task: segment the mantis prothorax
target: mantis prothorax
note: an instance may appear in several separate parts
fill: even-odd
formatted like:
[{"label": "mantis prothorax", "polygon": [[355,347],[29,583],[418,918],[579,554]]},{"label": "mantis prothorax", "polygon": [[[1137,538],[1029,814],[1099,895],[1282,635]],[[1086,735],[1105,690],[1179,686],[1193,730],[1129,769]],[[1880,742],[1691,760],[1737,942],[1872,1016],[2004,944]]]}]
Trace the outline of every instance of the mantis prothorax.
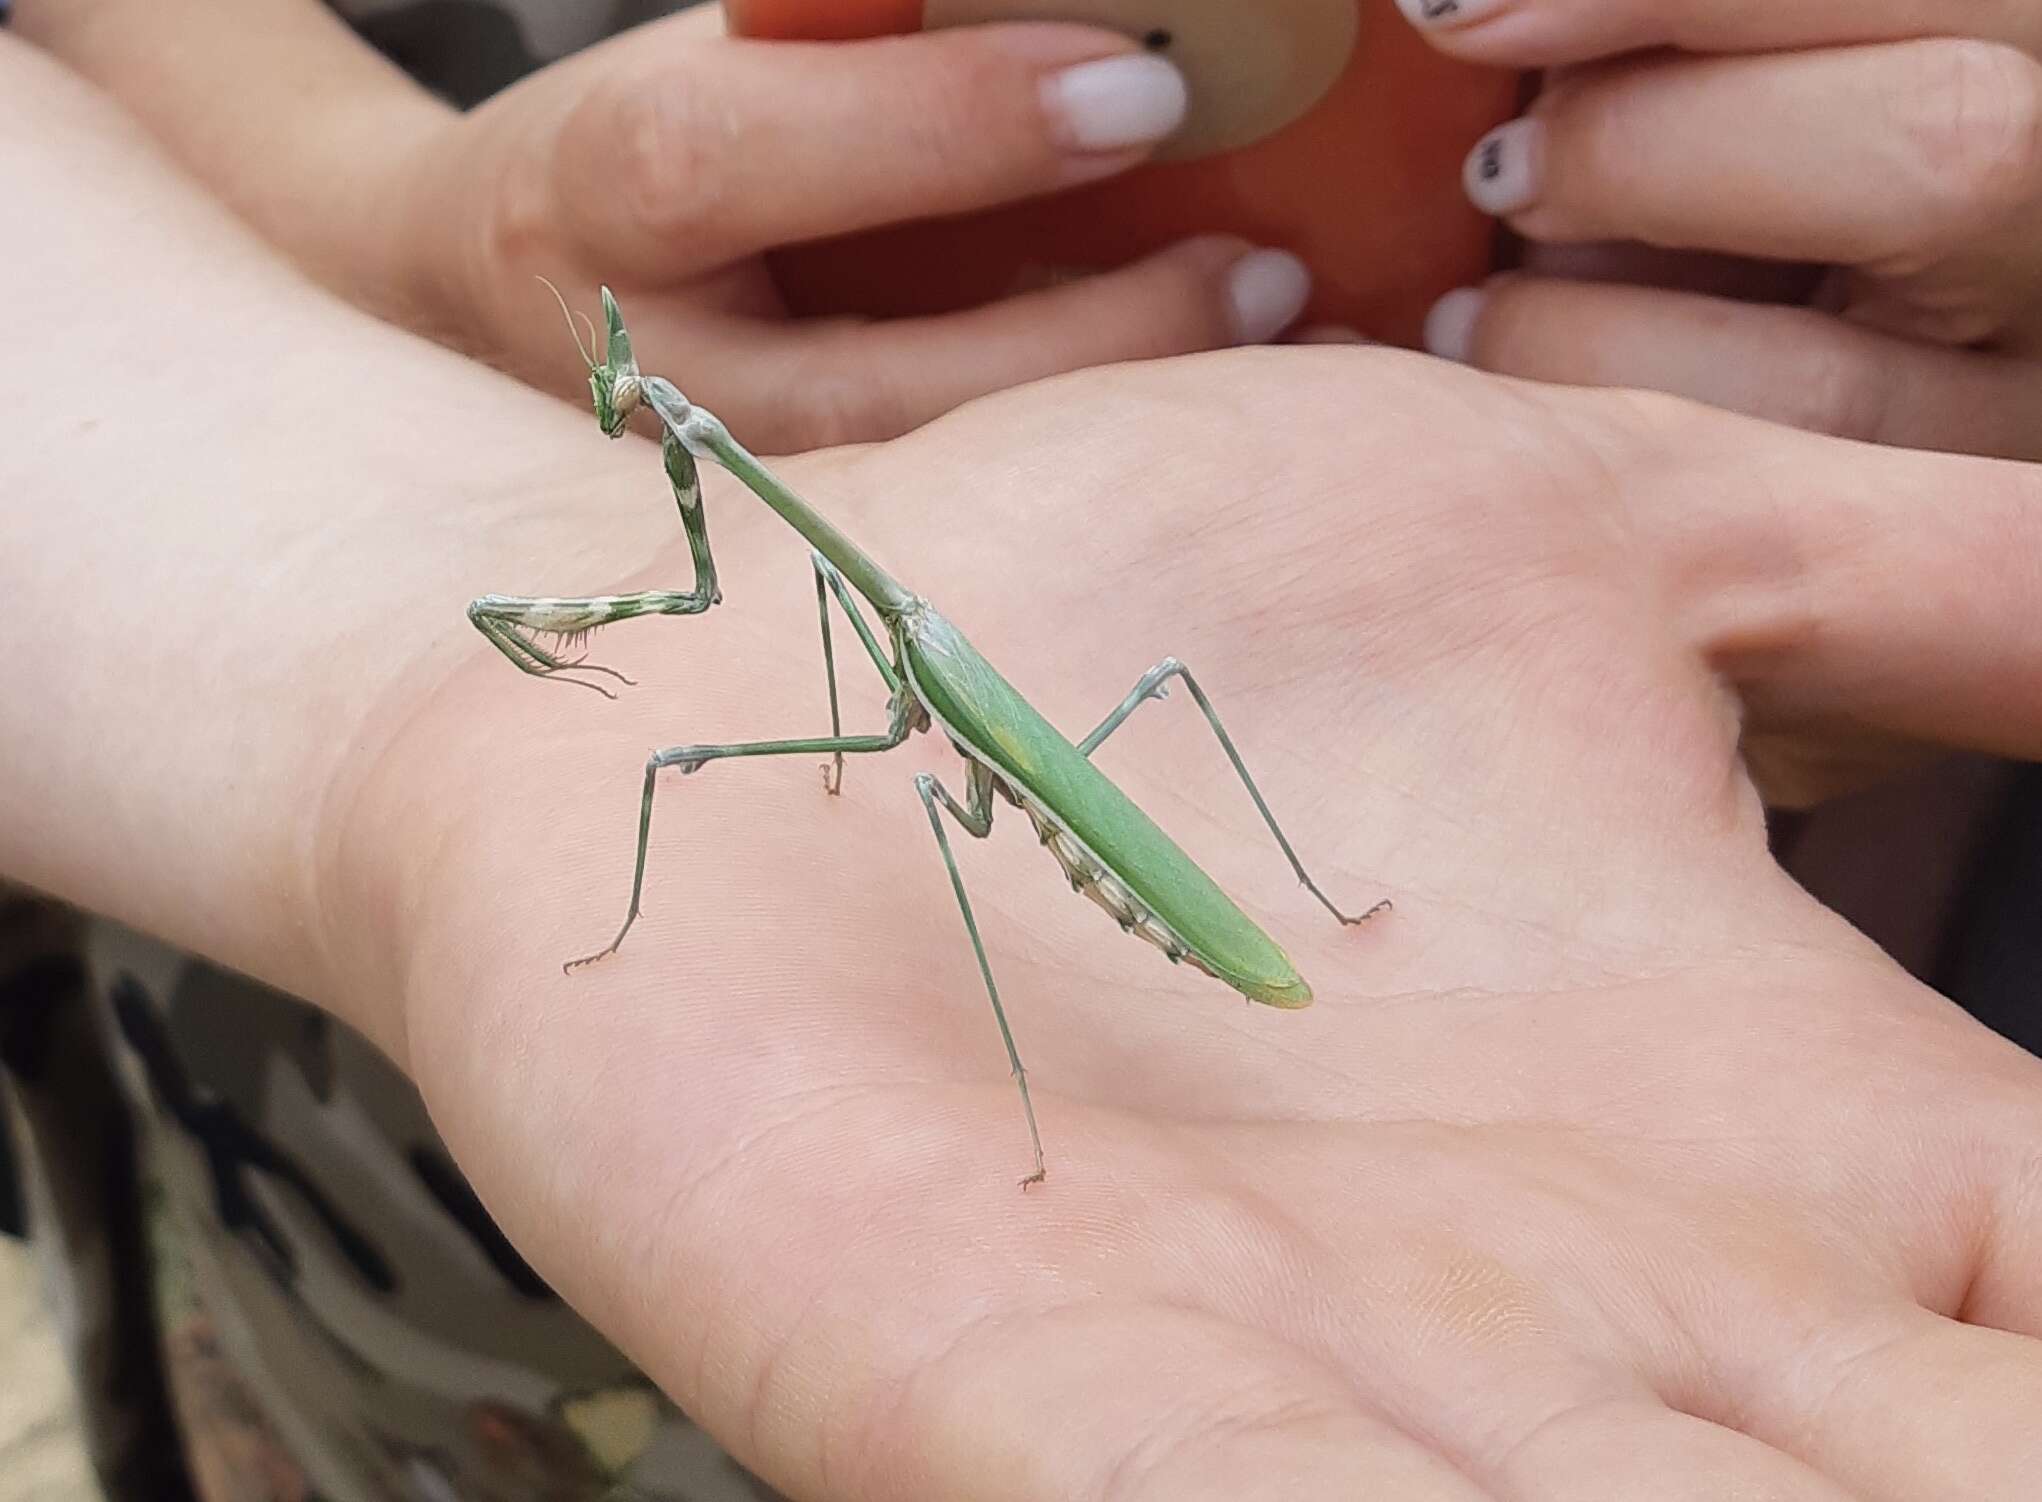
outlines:
[{"label": "mantis prothorax", "polygon": [[[657,777],[669,767],[691,774],[718,760],[778,756],[828,756],[824,783],[831,794],[841,791],[844,757],[893,751],[918,732],[940,729],[966,763],[962,804],[933,774],[915,780],[954,890],[1022,1101],[1035,1159],[1028,1186],[1047,1176],[1024,1069],[943,819],[945,813],[975,839],[990,835],[996,798],[1023,811],[1075,890],[1101,907],[1125,930],[1256,1002],[1289,1010],[1309,1005],[1312,992],[1287,955],[1089,759],[1132,714],[1180,680],[1195,701],[1300,882],[1343,924],[1359,924],[1389,909],[1387,901],[1355,917],[1341,911],[1307,873],[1202,689],[1184,664],[1168,658],[1144,675],[1117,708],[1075,745],[1048,723],[927,600],[902,586],[732,437],[723,424],[664,379],[640,374],[617,304],[604,288],[605,335],[600,354],[583,348],[596,415],[605,435],[618,437],[638,410],[649,409],[661,427],[665,467],[693,555],[697,579],[693,589],[574,599],[485,596],[469,605],[469,620],[521,671],[611,692],[572,673],[596,671],[624,683],[623,675],[545,649],[542,634],[577,643],[597,628],[642,615],[699,615],[721,601],[706,528],[698,461],[707,458],[733,475],[810,543],[830,700],[832,733],[808,739],[665,748],[646,763],[631,900],[623,926],[606,949],[566,965],[572,972],[617,952],[640,914]],[[842,730],[829,609],[833,597],[890,693],[888,729],[878,735],[846,736]],[[853,594],[866,601],[880,622],[876,633]]]}]

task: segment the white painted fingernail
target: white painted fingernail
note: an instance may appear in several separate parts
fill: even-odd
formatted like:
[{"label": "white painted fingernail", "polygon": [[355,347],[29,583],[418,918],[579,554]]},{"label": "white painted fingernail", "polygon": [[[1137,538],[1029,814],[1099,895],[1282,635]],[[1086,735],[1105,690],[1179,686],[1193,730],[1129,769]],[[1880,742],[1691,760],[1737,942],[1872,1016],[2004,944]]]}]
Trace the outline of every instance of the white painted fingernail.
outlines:
[{"label": "white painted fingernail", "polygon": [[1119,151],[1156,144],[1174,133],[1185,121],[1190,97],[1184,76],[1166,59],[1143,52],[1111,57],[1071,67],[1044,79],[1042,86],[1043,103],[1065,149],[1083,152]]},{"label": "white painted fingernail", "polygon": [[1441,30],[1469,24],[1482,19],[1501,7],[1505,0],[1397,0],[1399,8],[1414,25],[1426,30]]},{"label": "white painted fingernail", "polygon": [[1270,342],[1290,327],[1303,313],[1312,293],[1312,277],[1304,262],[1289,252],[1277,250],[1257,250],[1243,257],[1231,270],[1228,289],[1238,341],[1249,344]]},{"label": "white painted fingernail", "polygon": [[1544,123],[1536,119],[1522,118],[1502,125],[1485,136],[1468,156],[1464,169],[1464,186],[1470,200],[1483,212],[1500,217],[1516,214],[1531,206],[1539,196],[1544,160]]},{"label": "white painted fingernail", "polygon": [[1461,288],[1446,294],[1435,303],[1426,318],[1423,333],[1424,347],[1433,355],[1458,362],[1466,363],[1472,354],[1475,330],[1488,299],[1488,294],[1480,288]]}]

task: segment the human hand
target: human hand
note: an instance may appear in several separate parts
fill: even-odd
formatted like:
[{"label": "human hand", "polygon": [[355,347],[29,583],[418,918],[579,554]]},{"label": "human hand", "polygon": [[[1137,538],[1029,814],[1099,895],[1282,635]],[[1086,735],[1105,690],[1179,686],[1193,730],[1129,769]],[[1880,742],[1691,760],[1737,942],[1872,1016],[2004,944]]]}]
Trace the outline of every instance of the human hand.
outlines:
[{"label": "human hand", "polygon": [[1140,162],[1183,118],[1185,85],[1174,67],[1110,31],[1063,25],[984,26],[849,44],[760,43],[716,35],[714,11],[653,23],[549,67],[448,125],[406,168],[418,305],[448,332],[540,384],[579,393],[535,275],[545,275],[588,304],[600,279],[618,286],[646,354],[700,372],[689,389],[772,452],[892,436],[979,394],[1071,368],[1278,337],[1304,308],[1309,278],[1296,258],[1218,235],[1186,242],[1126,269],[1067,282],[954,317],[897,321],[789,320],[760,253],[772,248],[913,218],[962,212],[1107,177]]},{"label": "human hand", "polygon": [[726,39],[715,5],[649,24],[547,67],[463,116],[433,100],[347,30],[320,0],[218,0],[185,13],[141,0],[23,0],[22,31],[112,94],[191,170],[299,265],[356,303],[581,401],[540,275],[587,307],[599,278],[617,284],[634,308],[641,342],[769,451],[889,437],[980,393],[1075,367],[1276,338],[1305,308],[1310,278],[1295,256],[1221,236],[1192,239],[1127,268],[1027,292],[957,317],[881,323],[789,319],[761,254],[788,243],[1020,199],[1106,178],[1141,162],[1183,119],[1186,85],[1173,67],[1113,31],[1061,24],[978,26],[872,42],[810,45]]},{"label": "human hand", "polygon": [[1563,382],[1660,388],[1809,428],[1895,444],[2029,458],[2042,456],[2042,70],[2042,19],[2029,6],[1944,6],[1913,0],[1755,7],[1718,0],[1461,0],[1425,21],[1417,0],[1405,4],[1437,46],[1474,61],[1557,70],[1528,115],[1484,139],[1469,159],[1469,193],[1532,242],[1525,271],[1444,299],[1430,322],[1433,348],[1490,369]]},{"label": "human hand", "polygon": [[[950,895],[906,774],[949,762],[937,741],[859,768],[839,801],[802,765],[719,767],[667,791],[654,846],[650,914],[623,956],[575,982],[556,963],[606,936],[624,895],[641,756],[653,744],[819,726],[808,572],[778,519],[711,483],[729,607],[603,639],[644,686],[617,706],[518,678],[458,620],[476,591],[677,582],[687,560],[648,444],[601,445],[568,409],[309,294],[136,144],[114,113],[0,41],[1,186],[39,225],[0,295],[15,323],[64,306],[66,366],[118,379],[52,380],[40,346],[0,345],[0,397],[45,442],[0,450],[0,557],[14,610],[0,741],[0,870],[327,1004],[408,1062],[480,1191],[533,1260],[735,1449],[798,1495],[1522,1498],[2018,1499],[2033,1490],[2042,1309],[2042,1070],[1912,983],[1776,871],[1735,752],[1740,725],[1862,724],[2032,755],[2042,739],[2034,594],[2039,482],[2018,466],[1858,449],[1646,398],[1514,386],[1387,352],[1290,351],[1090,374],[989,401],[896,445],[790,463],[786,474],[910,582],[930,590],[1057,722],[1083,726],[1165,651],[1197,666],[1308,861],[1339,898],[1400,900],[1375,929],[1339,932],[1291,884],[1225,766],[1182,705],[1146,711],[1100,760],[1293,950],[1321,1003],[1298,1015],[1251,1009],[1117,934],[1011,832],[962,855],[1044,1112],[1054,1177],[1023,1199],[1024,1138]],[[956,520],[963,488],[1002,529]]]},{"label": "human hand", "polygon": [[[1652,399],[1508,385],[1392,353],[1292,350],[1097,373],[998,397],[888,447],[798,461],[787,476],[912,586],[928,592],[1058,724],[1087,727],[1166,652],[1194,666],[1319,879],[1350,905],[1394,895],[1394,916],[1343,932],[1298,891],[1189,707],[1148,709],[1099,760],[1291,949],[1321,1002],[1295,1016],[1250,1007],[1119,935],[1018,835],[960,852],[1049,1141],[1050,1182],[1023,1197],[1026,1142],[970,952],[908,774],[953,765],[939,737],[852,767],[842,800],[826,799],[808,762],[723,764],[666,785],[655,824],[647,914],[618,958],[569,980],[557,963],[606,939],[625,898],[643,754],[658,744],[805,732],[821,723],[811,593],[796,540],[733,485],[710,480],[728,606],[709,620],[619,627],[601,647],[642,684],[615,706],[520,679],[487,651],[388,718],[406,726],[322,845],[362,853],[333,888],[336,933],[396,919],[410,1064],[459,1158],[524,1251],[744,1460],[797,1497],[1521,1498],[2026,1499],[2042,1458],[2042,1069],[1907,978],[1776,869],[1738,752],[1740,728],[1854,724],[2031,754],[2042,748],[2042,632],[2033,601],[2042,487],[2015,467],[1861,449]],[[634,441],[637,504],[664,510],[655,457]],[[686,554],[673,546],[628,585],[681,583]],[[505,503],[506,548],[530,525],[530,498]],[[879,724],[880,693],[847,702],[850,725]],[[999,529],[955,517],[964,492]]]}]

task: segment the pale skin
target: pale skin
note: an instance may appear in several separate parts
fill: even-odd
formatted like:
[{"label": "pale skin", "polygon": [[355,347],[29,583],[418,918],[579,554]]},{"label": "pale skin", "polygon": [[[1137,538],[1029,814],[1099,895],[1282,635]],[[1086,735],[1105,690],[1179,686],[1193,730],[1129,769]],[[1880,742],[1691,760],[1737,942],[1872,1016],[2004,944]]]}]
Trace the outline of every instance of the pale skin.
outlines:
[{"label": "pale skin", "polygon": [[2035,5],[1913,0],[1811,0],[1767,6],[1724,0],[1465,0],[1421,27],[1439,47],[1478,63],[1556,70],[1525,121],[1505,129],[1501,158],[1471,161],[1471,193],[1531,242],[1527,271],[1452,297],[1434,317],[1433,347],[1492,370],[1572,383],[1655,387],[1813,429],[1894,444],[2033,459],[2042,456],[2042,17]]},{"label": "pale skin", "polygon": [[[975,638],[1060,723],[1080,722],[1170,647],[1227,692],[1271,800],[1305,807],[1328,877],[1395,892],[1395,933],[1291,930],[1320,1004],[1279,1016],[1179,979],[1046,884],[1038,860],[972,860],[974,895],[1059,1125],[1063,1172],[1026,1201],[1011,1188],[1012,1099],[959,946],[927,942],[949,892],[904,779],[866,778],[830,801],[805,765],[689,784],[659,852],[677,883],[591,995],[554,965],[622,892],[613,819],[639,751],[672,728],[816,724],[811,579],[772,517],[712,496],[721,561],[749,607],[614,640],[642,690],[615,705],[519,682],[457,616],[469,595],[538,568],[628,590],[685,566],[649,444],[591,445],[585,417],[344,310],[277,267],[53,70],[0,47],[0,191],[37,223],[0,295],[9,326],[76,309],[50,341],[0,344],[0,399],[22,429],[62,439],[0,449],[0,580],[11,609],[0,734],[0,867],[332,1007],[403,1061],[481,1194],[535,1264],[743,1458],[796,1498],[1559,1499],[2026,1502],[2042,1458],[2042,1065],[1991,1038],[1810,902],[1770,863],[1736,728],[1837,720],[2031,755],[2042,749],[2036,574],[2042,483],[2022,468],[1845,446],[1646,398],[1528,388],[1380,351],[1277,351],[1105,372],[999,398],[901,443],[788,464],[905,573],[948,581]],[[1260,916],[1292,909],[1224,761],[1161,714],[1130,726],[1114,770]]]},{"label": "pale skin", "polygon": [[715,372],[697,390],[766,453],[891,436],[982,393],[1076,367],[1278,338],[1304,306],[1310,283],[1295,259],[1224,236],[1191,239],[1124,269],[949,317],[888,323],[788,319],[762,255],[778,246],[933,214],[960,213],[1111,176],[1144,162],[1183,121],[1183,78],[1123,34],[1079,24],[1008,25],[822,47],[729,40],[714,5],[641,27],[543,69],[464,115],[433,99],[346,29],[319,0],[219,0],[179,7],[148,0],[21,0],[14,28],[117,96],[180,160],[288,255],[349,299],[569,396],[578,385],[545,321],[531,318],[532,277],[544,274],[586,305],[603,279],[628,299],[647,353],[685,352]]}]

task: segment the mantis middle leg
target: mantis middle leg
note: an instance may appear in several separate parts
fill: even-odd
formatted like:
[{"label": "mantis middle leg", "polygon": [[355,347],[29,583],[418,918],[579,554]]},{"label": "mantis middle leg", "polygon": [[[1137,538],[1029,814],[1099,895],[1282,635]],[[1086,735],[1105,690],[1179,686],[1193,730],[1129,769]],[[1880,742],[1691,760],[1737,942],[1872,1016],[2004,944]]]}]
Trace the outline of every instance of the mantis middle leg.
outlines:
[{"label": "mantis middle leg", "polygon": [[[828,601],[832,593],[852,624],[866,652],[893,695],[901,695],[903,684],[899,674],[887,659],[841,573],[818,552],[811,552],[811,563],[815,578],[816,596],[828,687],[833,737],[842,735],[841,712]],[[824,788],[831,797],[841,795],[844,766],[842,751],[824,769]]]},{"label": "mantis middle leg", "polygon": [[613,941],[601,951],[567,963],[563,968],[568,973],[595,963],[617,952],[640,915],[658,773],[674,766],[689,776],[714,761],[748,758],[820,754],[825,755],[880,754],[902,746],[916,727],[919,704],[909,696],[896,694],[889,729],[880,735],[823,737],[765,742],[680,746],[657,751],[646,761],[632,892],[626,919]]},{"label": "mantis middle leg", "polygon": [[1189,691],[1300,882],[1342,925],[1359,925],[1392,909],[1393,904],[1386,900],[1355,917],[1348,915],[1332,902],[1307,871],[1272,812],[1211,703],[1188,668],[1176,658],[1168,658],[1145,674],[1118,708],[1077,746],[1080,752],[1088,758],[1146,702],[1167,698],[1169,681],[1179,678]]},{"label": "mantis middle leg", "polygon": [[969,766],[968,805],[962,807],[933,774],[921,774],[915,779],[950,878],[1010,1062],[1011,1072],[1021,1097],[1034,1155],[1035,1171],[1021,1182],[1023,1189],[1046,1180],[1046,1166],[1026,1075],[955,856],[940,815],[946,810],[968,834],[979,840],[989,837],[993,823],[994,777],[985,767],[974,762]]}]

